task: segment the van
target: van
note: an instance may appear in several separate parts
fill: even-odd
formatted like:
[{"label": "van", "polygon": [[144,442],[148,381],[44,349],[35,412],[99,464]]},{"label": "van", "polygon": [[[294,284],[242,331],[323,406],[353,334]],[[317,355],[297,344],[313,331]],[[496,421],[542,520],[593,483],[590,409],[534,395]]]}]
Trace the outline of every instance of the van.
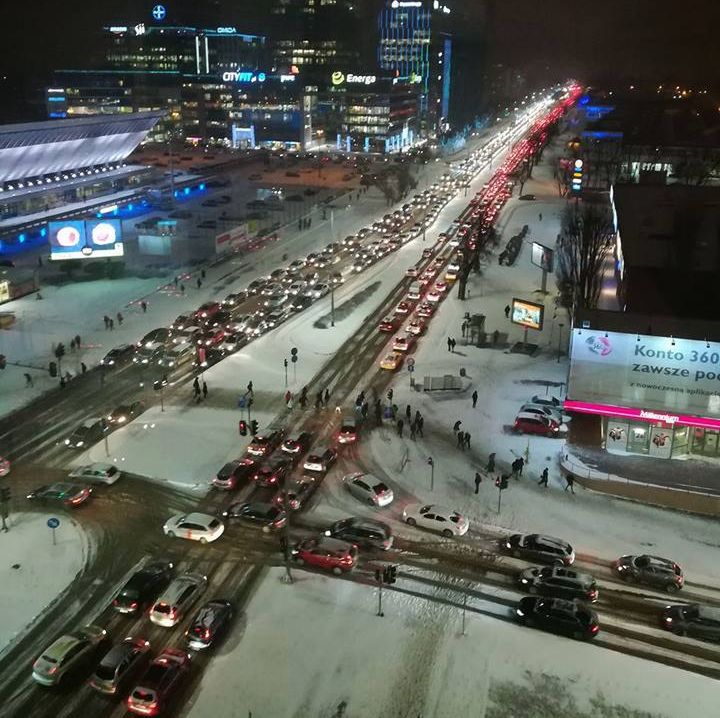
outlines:
[{"label": "van", "polygon": [[412,300],[416,300],[420,299],[421,293],[422,288],[420,282],[412,282],[408,291],[407,297]]}]

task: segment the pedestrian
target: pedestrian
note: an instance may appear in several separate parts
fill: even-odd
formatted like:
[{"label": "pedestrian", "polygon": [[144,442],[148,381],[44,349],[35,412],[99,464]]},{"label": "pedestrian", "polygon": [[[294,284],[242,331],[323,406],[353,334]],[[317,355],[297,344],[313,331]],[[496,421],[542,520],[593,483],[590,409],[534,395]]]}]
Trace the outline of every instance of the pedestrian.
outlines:
[{"label": "pedestrian", "polygon": [[251,381],[249,381],[247,387],[247,391],[251,394],[253,394],[253,382]]},{"label": "pedestrian", "polygon": [[392,404],[391,409],[393,420],[396,420],[399,408],[396,404]]},{"label": "pedestrian", "polygon": [[510,305],[506,305],[504,311],[506,319],[507,318],[509,318],[510,312],[511,310]]},{"label": "pedestrian", "polygon": [[298,230],[301,230],[302,228],[302,220],[300,219],[298,219]]},{"label": "pedestrian", "polygon": [[368,417],[367,416],[369,408],[369,404],[366,400],[362,405],[361,410],[361,414],[364,420]]},{"label": "pedestrian", "polygon": [[66,386],[66,382],[65,377],[61,375],[59,382],[60,387],[64,389]]},{"label": "pedestrian", "polygon": [[114,330],[114,321],[111,317],[109,320],[109,328],[111,331]]},{"label": "pedestrian", "polygon": [[83,362],[81,362],[81,373],[84,374],[87,372],[87,367],[85,363]]},{"label": "pedestrian", "polygon": [[477,471],[476,470],[474,479],[475,487],[475,494],[479,494],[479,489],[482,479],[482,478],[481,474]]},{"label": "pedestrian", "polygon": [[457,420],[453,426],[453,432],[456,433],[458,432],[462,422],[461,420]]},{"label": "pedestrian", "polygon": [[457,434],[457,439],[458,447],[462,450],[464,450],[464,432],[460,430]]},{"label": "pedestrian", "polygon": [[38,266],[38,267],[42,267],[43,265],[42,256],[38,256],[37,260]]},{"label": "pedestrian", "polygon": [[202,287],[202,282],[201,278],[197,278],[196,282],[198,290],[199,289]]},{"label": "pedestrian", "polygon": [[382,411],[381,406],[378,402],[374,408],[374,413],[377,427],[378,425],[379,427],[382,423]]},{"label": "pedestrian", "polygon": [[397,420],[397,432],[399,437],[403,437],[403,432],[404,422],[402,418]]},{"label": "pedestrian", "polygon": [[80,350],[81,346],[81,338],[79,334],[76,334],[75,337],[74,337],[77,349]]},{"label": "pedestrian", "polygon": [[495,470],[495,461],[496,455],[495,453],[491,453],[488,457],[488,463],[487,461],[486,471],[489,473],[493,473]]},{"label": "pedestrian", "polygon": [[415,421],[410,422],[410,436],[411,440],[416,440],[417,425]]},{"label": "pedestrian", "polygon": [[39,290],[38,290],[36,294],[36,300],[42,300],[43,298]]},{"label": "pedestrian", "polygon": [[525,460],[521,457],[520,456],[517,460],[518,468],[519,475],[522,476]]},{"label": "pedestrian", "polygon": [[465,337],[467,328],[467,322],[464,321],[461,326],[461,332],[463,337]]},{"label": "pedestrian", "polygon": [[543,216],[542,213],[539,213],[539,221],[542,221]]},{"label": "pedestrian", "polygon": [[326,388],[324,394],[324,405],[327,406],[329,402],[330,394],[329,390],[330,389]]},{"label": "pedestrian", "polygon": [[362,403],[362,398],[360,394],[358,394],[355,400],[355,405],[356,409],[359,409],[361,407]]},{"label": "pedestrian", "polygon": [[363,389],[358,396],[359,396],[360,402],[358,403],[362,404],[364,402],[365,398],[365,392]]},{"label": "pedestrian", "polygon": [[456,340],[453,338],[451,341],[451,348],[453,354],[455,351],[456,344]]},{"label": "pedestrian", "polygon": [[449,336],[447,339],[448,352],[449,350],[449,353],[452,349],[452,340]]},{"label": "pedestrian", "polygon": [[106,315],[104,315],[103,319],[106,331],[107,330],[109,329],[109,317]]},{"label": "pedestrian", "polygon": [[118,325],[121,326],[122,326],[123,320],[123,316],[121,312],[118,312],[116,316],[117,317]]},{"label": "pedestrian", "polygon": [[199,381],[198,377],[195,377],[193,383],[193,388],[194,396],[197,397],[200,395],[200,388]]},{"label": "pedestrian", "polygon": [[416,410],[414,419],[416,423],[418,422],[421,416],[421,414],[419,410]]},{"label": "pedestrian", "polygon": [[476,408],[478,397],[478,395],[477,390],[474,390],[472,394],[472,408]]},{"label": "pedestrian", "polygon": [[405,416],[406,414],[406,419],[409,423],[411,420],[412,413],[411,408],[412,407],[408,404],[406,407]]},{"label": "pedestrian", "polygon": [[75,341],[73,337],[70,342],[70,348],[71,352],[74,352],[75,350]]},{"label": "pedestrian", "polygon": [[387,397],[389,402],[392,402],[393,396],[393,390],[394,389],[390,388],[387,393]]},{"label": "pedestrian", "polygon": [[323,394],[322,390],[319,390],[316,397],[315,408],[317,409],[322,408],[323,404]]},{"label": "pedestrian", "polygon": [[202,390],[203,398],[207,400],[208,392],[208,387],[205,381],[203,379],[202,386]]},{"label": "pedestrian", "polygon": [[147,311],[147,305],[146,301],[142,300],[141,303],[141,308],[143,313],[146,313]]},{"label": "pedestrian", "polygon": [[204,279],[206,278],[206,271],[205,269],[201,269],[201,278]]},{"label": "pedestrian", "polygon": [[185,291],[185,287],[184,284],[181,284],[180,287],[181,295],[185,296],[184,295]]},{"label": "pedestrian", "polygon": [[25,373],[24,376],[26,383],[26,388],[30,388],[33,387],[33,381],[32,377],[29,373]]},{"label": "pedestrian", "polygon": [[574,478],[572,474],[567,474],[566,479],[566,486],[564,490],[566,491],[570,489],[572,494],[574,494]]},{"label": "pedestrian", "polygon": [[179,277],[177,276],[175,276],[174,279],[174,285],[176,289],[177,289],[179,281]]},{"label": "pedestrian", "polygon": [[494,330],[492,336],[492,340],[493,346],[496,346],[499,340],[499,332],[498,330]]},{"label": "pedestrian", "polygon": [[517,459],[515,459],[511,464],[511,469],[513,478],[518,479],[518,473],[519,469]]},{"label": "pedestrian", "polygon": [[548,483],[549,473],[548,467],[545,467],[542,472],[541,475],[540,482],[539,480],[538,485],[544,486],[546,488],[548,487]]},{"label": "pedestrian", "polygon": [[469,432],[465,432],[464,435],[464,443],[466,448],[470,450],[470,442],[471,436]]}]

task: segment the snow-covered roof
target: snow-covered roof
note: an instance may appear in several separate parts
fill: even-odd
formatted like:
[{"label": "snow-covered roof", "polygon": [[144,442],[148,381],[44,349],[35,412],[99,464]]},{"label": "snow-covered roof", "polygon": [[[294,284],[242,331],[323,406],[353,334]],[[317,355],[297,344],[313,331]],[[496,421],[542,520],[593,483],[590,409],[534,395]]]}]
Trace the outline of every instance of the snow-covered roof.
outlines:
[{"label": "snow-covered roof", "polygon": [[96,116],[0,126],[0,183],[45,175],[85,167],[124,161],[140,143],[164,114],[160,112],[142,112],[128,115]]}]

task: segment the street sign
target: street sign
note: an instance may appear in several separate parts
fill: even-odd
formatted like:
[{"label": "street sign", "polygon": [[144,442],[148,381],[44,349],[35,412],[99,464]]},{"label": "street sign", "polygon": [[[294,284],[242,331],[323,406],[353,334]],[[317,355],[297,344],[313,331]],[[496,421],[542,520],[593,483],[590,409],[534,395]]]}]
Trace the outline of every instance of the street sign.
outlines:
[{"label": "street sign", "polygon": [[52,529],[56,529],[60,525],[60,521],[58,518],[52,517],[47,519],[47,526]]},{"label": "street sign", "polygon": [[414,372],[415,364],[415,362],[414,358],[410,357],[411,358],[408,358],[406,363],[408,371],[409,372]]},{"label": "street sign", "polygon": [[238,407],[242,409],[246,407],[246,397],[244,396],[240,396],[237,403]]}]

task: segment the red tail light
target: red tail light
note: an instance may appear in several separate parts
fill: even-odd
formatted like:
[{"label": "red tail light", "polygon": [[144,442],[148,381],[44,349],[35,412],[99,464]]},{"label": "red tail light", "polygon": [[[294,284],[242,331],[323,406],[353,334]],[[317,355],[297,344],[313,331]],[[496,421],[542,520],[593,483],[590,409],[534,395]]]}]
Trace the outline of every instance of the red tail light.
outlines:
[{"label": "red tail light", "polygon": [[211,634],[210,630],[209,629],[205,629],[204,634],[204,639],[207,640],[210,638]]},{"label": "red tail light", "polygon": [[595,589],[589,591],[587,595],[589,599],[593,600],[597,598],[599,592]]},{"label": "red tail light", "polygon": [[138,604],[137,601],[134,601],[130,603],[130,608],[133,609],[137,608]]},{"label": "red tail light", "polygon": [[119,605],[119,603],[117,599],[114,599],[112,603],[115,606]]},{"label": "red tail light", "polygon": [[599,631],[599,625],[597,624],[593,624],[591,627],[591,633],[595,634],[596,633]]}]

